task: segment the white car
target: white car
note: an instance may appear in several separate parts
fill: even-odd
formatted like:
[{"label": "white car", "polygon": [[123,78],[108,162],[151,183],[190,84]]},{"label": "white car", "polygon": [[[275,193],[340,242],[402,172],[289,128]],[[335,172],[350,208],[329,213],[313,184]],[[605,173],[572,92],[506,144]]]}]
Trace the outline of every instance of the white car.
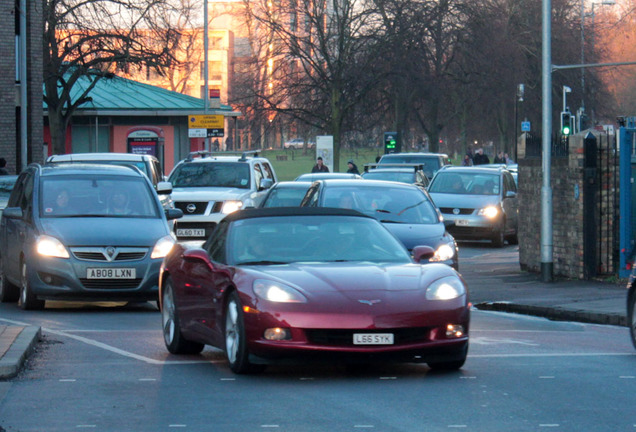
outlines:
[{"label": "white car", "polygon": [[205,240],[215,228],[217,223],[228,214],[243,208],[260,206],[268,190],[277,180],[274,170],[267,158],[259,157],[253,152],[245,152],[241,154],[234,154],[230,152],[217,153],[203,152],[193,152],[184,160],[178,163],[170,174],[169,179],[173,186],[172,199],[175,207],[182,210],[184,214],[175,227],[175,232],[179,240]]},{"label": "white car", "polygon": [[[300,149],[304,148],[304,144],[305,144],[304,140],[301,138],[296,138],[285,142],[282,146],[286,149],[294,148],[295,149]],[[308,143],[308,148],[312,149],[315,145],[315,143],[309,142]]]}]

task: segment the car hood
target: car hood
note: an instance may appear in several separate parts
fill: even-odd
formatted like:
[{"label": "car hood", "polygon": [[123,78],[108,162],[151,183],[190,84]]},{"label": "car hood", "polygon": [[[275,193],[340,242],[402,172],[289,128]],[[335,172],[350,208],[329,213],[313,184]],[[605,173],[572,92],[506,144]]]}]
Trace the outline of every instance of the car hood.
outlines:
[{"label": "car hood", "polygon": [[482,208],[491,205],[497,205],[500,200],[498,195],[474,195],[434,193],[430,193],[432,199],[437,207],[442,208]]},{"label": "car hood", "polygon": [[344,298],[357,301],[369,296],[375,299],[388,299],[398,296],[397,293],[415,292],[423,294],[427,286],[436,280],[446,276],[457,275],[454,270],[444,264],[379,264],[359,262],[353,263],[291,263],[287,265],[259,266],[258,269],[272,279],[290,284],[303,293],[308,299],[338,302]]},{"label": "car hood", "polygon": [[444,240],[445,227],[442,223],[436,224],[411,224],[389,223],[383,223],[383,225],[401,241],[406,248],[410,251],[416,246],[424,245],[429,246],[435,249],[443,243],[447,243],[451,238]]},{"label": "car hood", "polygon": [[249,189],[231,188],[216,187],[212,188],[196,188],[173,188],[171,195],[173,201],[215,201],[238,200],[242,199],[251,192]]},{"label": "car hood", "polygon": [[42,233],[55,237],[68,246],[102,246],[106,245],[121,246],[153,246],[159,238],[169,235],[169,230],[164,219],[136,218],[45,218],[40,220],[43,229]]}]

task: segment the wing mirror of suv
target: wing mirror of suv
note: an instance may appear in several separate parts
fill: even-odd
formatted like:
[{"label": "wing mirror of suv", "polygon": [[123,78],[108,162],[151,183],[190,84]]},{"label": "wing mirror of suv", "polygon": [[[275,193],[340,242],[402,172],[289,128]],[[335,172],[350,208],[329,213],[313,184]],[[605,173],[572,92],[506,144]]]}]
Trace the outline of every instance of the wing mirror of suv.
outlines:
[{"label": "wing mirror of suv", "polygon": [[14,219],[22,219],[23,217],[23,212],[21,208],[19,207],[6,207],[2,212],[2,216],[7,218]]},{"label": "wing mirror of suv", "polygon": [[269,189],[273,184],[274,183],[272,179],[261,179],[259,186],[259,190]]},{"label": "wing mirror of suv", "polygon": [[172,192],[172,182],[163,181],[162,182],[158,182],[156,188],[156,192],[159,194],[171,194]]},{"label": "wing mirror of suv", "polygon": [[506,198],[515,198],[516,196],[516,192],[512,191],[507,191],[505,197]]},{"label": "wing mirror of suv", "polygon": [[171,220],[178,219],[182,217],[183,217],[183,211],[180,209],[171,208],[169,209],[165,209],[165,212],[167,220]]}]

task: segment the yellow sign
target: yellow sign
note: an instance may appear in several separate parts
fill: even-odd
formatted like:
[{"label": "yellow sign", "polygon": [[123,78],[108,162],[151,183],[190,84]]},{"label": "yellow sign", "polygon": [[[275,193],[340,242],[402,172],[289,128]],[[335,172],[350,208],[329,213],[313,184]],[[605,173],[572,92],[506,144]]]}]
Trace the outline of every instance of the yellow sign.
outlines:
[{"label": "yellow sign", "polygon": [[188,125],[190,129],[224,129],[224,115],[190,115],[189,118]]}]

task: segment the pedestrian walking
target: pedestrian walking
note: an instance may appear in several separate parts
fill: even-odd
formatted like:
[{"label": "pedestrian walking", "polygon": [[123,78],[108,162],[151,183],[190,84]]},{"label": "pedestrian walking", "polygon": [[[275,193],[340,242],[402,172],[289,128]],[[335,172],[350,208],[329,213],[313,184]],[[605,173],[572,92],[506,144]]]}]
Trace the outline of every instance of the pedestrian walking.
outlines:
[{"label": "pedestrian walking", "polygon": [[329,172],[329,168],[323,163],[323,158],[319,156],[316,163],[312,169],[311,171],[312,173],[321,172]]}]

